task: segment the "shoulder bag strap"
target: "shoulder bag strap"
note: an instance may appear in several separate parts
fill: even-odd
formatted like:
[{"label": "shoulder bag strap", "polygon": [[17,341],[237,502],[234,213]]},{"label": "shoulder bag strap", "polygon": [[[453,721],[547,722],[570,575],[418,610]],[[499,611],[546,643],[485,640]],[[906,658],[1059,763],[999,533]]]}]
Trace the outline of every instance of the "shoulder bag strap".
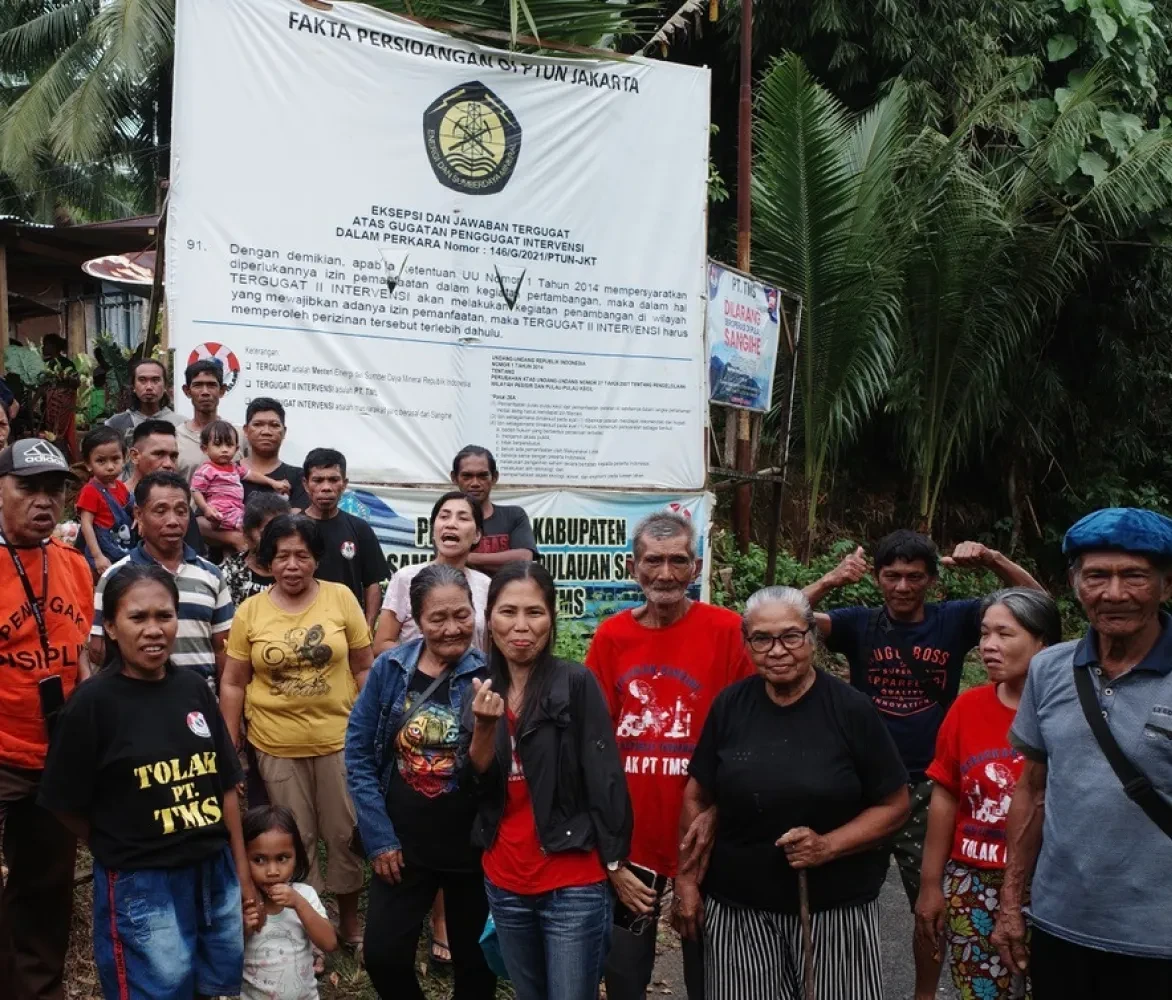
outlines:
[{"label": "shoulder bag strap", "polygon": [[1126,794],[1167,837],[1172,838],[1172,805],[1154,787],[1146,775],[1136,767],[1119,746],[1105,719],[1088,668],[1075,665],[1073,669],[1075,685],[1084,716],[1103,754],[1123,787]]},{"label": "shoulder bag strap", "polygon": [[876,614],[874,620],[875,627],[890,645],[894,646],[902,661],[914,678],[924,694],[946,711],[950,704],[945,691],[928,673],[924,665],[913,657],[911,648],[895,637],[893,628],[884,609],[880,609]]},{"label": "shoulder bag strap", "polygon": [[387,743],[388,748],[393,752],[394,744],[399,734],[404,727],[423,707],[431,696],[445,680],[450,676],[453,671],[449,670],[432,679],[431,683],[426,687],[417,699],[413,701],[411,709],[403,713],[399,722]]},{"label": "shoulder bag strap", "polygon": [[94,485],[106,502],[117,527],[124,524],[128,526],[132,523],[132,519],[126,507],[122,506],[104,484],[95,480]]}]

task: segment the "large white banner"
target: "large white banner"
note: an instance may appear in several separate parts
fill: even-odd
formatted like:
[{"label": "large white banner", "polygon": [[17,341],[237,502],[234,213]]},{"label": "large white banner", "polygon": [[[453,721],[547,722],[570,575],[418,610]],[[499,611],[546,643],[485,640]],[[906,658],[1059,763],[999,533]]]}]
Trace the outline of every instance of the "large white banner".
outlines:
[{"label": "large white banner", "polygon": [[222,414],[240,421],[249,398],[272,395],[289,408],[289,458],[323,444],[346,452],[353,481],[443,484],[454,452],[470,442],[496,453],[504,483],[696,489],[704,484],[705,359],[703,321],[709,75],[706,70],[653,61],[540,58],[480,47],[358,4],[335,3],[324,13],[295,0],[178,0],[172,171],[167,247],[167,287],[170,331],[178,369],[197,357],[219,358],[231,383]]},{"label": "large white banner", "polygon": [[[529,515],[541,559],[558,585],[559,618],[579,620],[591,632],[605,616],[643,601],[639,587],[627,571],[627,558],[631,555],[634,527],[647,514],[668,508],[689,518],[697,531],[697,555],[703,559],[704,571],[691,590],[693,598],[707,599],[711,558],[709,532],[713,497],[705,492],[669,495],[590,490],[522,491],[494,490],[493,502],[521,505]],[[390,571],[435,558],[429,528],[431,508],[443,490],[358,486],[347,492],[341,506],[369,522],[380,540]]]}]

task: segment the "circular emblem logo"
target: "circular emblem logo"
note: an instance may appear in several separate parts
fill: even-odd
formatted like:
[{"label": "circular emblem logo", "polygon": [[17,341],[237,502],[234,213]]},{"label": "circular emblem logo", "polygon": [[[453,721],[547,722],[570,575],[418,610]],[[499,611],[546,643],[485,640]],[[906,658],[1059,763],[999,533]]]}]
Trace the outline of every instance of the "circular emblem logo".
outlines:
[{"label": "circular emblem logo", "polygon": [[477,195],[493,194],[503,189],[514,171],[520,152],[522,136],[521,126],[507,105],[481,82],[472,81],[451,89],[436,99],[423,114],[423,128],[426,151],[432,168],[441,184],[459,192]]},{"label": "circular emblem logo", "polygon": [[197,346],[190,354],[187,362],[188,366],[202,360],[213,360],[220,364],[225,391],[231,391],[239,378],[240,364],[235,354],[226,346],[216,342],[207,342]]},{"label": "circular emblem logo", "polygon": [[356,554],[356,547],[353,541],[344,541],[340,548],[341,555],[348,560],[352,560]]},{"label": "circular emblem logo", "polygon": [[211,734],[209,726],[204,716],[201,712],[196,711],[188,714],[186,718],[186,722],[190,731],[199,737],[210,738]]}]

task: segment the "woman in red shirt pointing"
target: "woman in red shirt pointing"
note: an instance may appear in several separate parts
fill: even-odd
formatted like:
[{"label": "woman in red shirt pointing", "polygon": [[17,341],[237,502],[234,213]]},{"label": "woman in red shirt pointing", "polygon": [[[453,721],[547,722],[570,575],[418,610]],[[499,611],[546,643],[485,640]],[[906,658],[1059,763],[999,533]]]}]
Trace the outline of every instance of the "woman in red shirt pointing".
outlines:
[{"label": "woman in red shirt pointing", "polygon": [[472,838],[484,851],[482,860],[488,899],[502,952],[518,1000],[595,1000],[609,945],[614,908],[607,873],[617,873],[630,847],[631,809],[608,708],[595,678],[584,666],[554,658],[556,593],[552,578],[539,562],[509,563],[495,574],[486,600],[490,639],[490,680],[473,680],[470,774],[480,800]]},{"label": "woman in red shirt pointing", "polygon": [[979,651],[991,683],[964,692],[952,705],[938,733],[935,758],[926,774],[934,782],[923,860],[921,888],[916,906],[916,934],[931,948],[947,943],[953,981],[963,1000],[1008,1000],[1025,996],[1024,980],[1004,965],[989,940],[995,921],[1006,859],[1005,819],[1025,759],[1009,744],[1008,734],[1022,693],[1031,657],[1061,639],[1061,621],[1055,601],[1040,591],[1014,588],[996,592],[983,601]]}]

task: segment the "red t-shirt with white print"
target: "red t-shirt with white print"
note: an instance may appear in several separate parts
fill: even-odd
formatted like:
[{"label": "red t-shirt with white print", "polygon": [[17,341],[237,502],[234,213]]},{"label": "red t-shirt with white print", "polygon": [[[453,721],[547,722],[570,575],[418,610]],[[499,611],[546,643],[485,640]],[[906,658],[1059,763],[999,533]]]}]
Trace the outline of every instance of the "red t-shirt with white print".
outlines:
[{"label": "red t-shirt with white print", "polygon": [[956,796],[958,803],[951,856],[957,862],[977,869],[1004,869],[1006,861],[1006,819],[1013,794],[1024,765],[1024,757],[1009,744],[1008,734],[1016,713],[998,698],[995,684],[987,684],[962,693],[950,708],[938,733],[935,758],[926,773],[929,778]]},{"label": "red t-shirt with white print", "polygon": [[615,726],[617,744],[627,778],[635,820],[629,861],[663,875],[675,876],[678,861],[679,819],[689,763],[714,698],[726,687],[755,672],[742,638],[740,616],[729,610],[696,601],[679,621],[665,628],[649,628],[639,623],[629,609],[603,622],[594,636],[585,660],[600,682]]}]

